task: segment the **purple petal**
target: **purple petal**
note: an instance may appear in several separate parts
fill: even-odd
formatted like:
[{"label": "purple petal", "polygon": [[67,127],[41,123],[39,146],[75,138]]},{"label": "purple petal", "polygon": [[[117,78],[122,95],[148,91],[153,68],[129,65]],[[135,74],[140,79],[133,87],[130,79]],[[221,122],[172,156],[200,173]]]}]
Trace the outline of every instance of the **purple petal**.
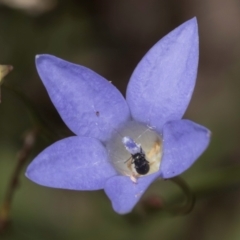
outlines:
[{"label": "purple petal", "polygon": [[163,155],[162,162],[160,167],[161,177],[164,178],[170,178],[180,174],[188,169],[197,159],[204,151],[207,147],[210,140],[211,132],[206,128],[191,121],[187,120],[179,120],[170,122],[164,125],[163,130]]},{"label": "purple petal", "polygon": [[116,171],[108,161],[107,153],[105,148],[99,140],[91,138],[74,136],[59,141],[47,148],[36,157],[27,169],[26,176],[31,180],[41,185],[57,188],[77,190],[97,190],[103,188],[106,180],[110,177],[116,175]]},{"label": "purple petal", "polygon": [[121,214],[125,214],[131,212],[131,211],[139,200],[148,187],[159,175],[159,173],[157,173],[144,177],[138,178],[137,183],[133,183],[130,179],[129,177],[123,176],[115,176],[111,178],[107,181],[105,186],[104,188],[105,192],[111,201],[112,203],[113,208],[117,213]]},{"label": "purple petal", "polygon": [[68,62],[53,56],[44,54],[36,57],[36,64],[38,72],[45,86],[52,101],[63,120],[66,124],[75,134],[90,137],[94,137],[104,141],[108,139],[112,131],[117,128],[120,124],[126,121],[130,116],[129,109],[126,102],[120,92],[108,81],[88,68]]},{"label": "purple petal", "polygon": [[181,119],[190,101],[195,84],[198,62],[198,31],[196,18],[193,18],[178,27],[163,38],[153,46],[140,62],[134,71],[129,83],[127,90],[127,100],[133,117],[136,121],[143,122],[154,127],[159,131],[161,131],[164,124],[169,121]]}]

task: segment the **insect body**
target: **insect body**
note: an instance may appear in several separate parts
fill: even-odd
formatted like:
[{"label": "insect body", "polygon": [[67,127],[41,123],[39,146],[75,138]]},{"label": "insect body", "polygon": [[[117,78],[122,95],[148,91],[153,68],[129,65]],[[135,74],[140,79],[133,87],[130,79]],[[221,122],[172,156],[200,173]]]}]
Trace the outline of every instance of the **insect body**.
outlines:
[{"label": "insect body", "polygon": [[144,175],[148,173],[150,168],[149,163],[150,162],[146,160],[145,155],[142,151],[138,153],[132,155],[132,164],[136,165],[134,166],[136,170],[137,173],[143,175]]},{"label": "insect body", "polygon": [[142,149],[139,143],[138,145],[134,140],[129,137],[124,137],[122,140],[123,144],[124,144],[126,149],[131,155],[132,160],[131,163],[134,164],[135,169],[138,174],[143,175],[147,174],[149,171],[150,170],[149,161],[146,160],[144,151]]}]

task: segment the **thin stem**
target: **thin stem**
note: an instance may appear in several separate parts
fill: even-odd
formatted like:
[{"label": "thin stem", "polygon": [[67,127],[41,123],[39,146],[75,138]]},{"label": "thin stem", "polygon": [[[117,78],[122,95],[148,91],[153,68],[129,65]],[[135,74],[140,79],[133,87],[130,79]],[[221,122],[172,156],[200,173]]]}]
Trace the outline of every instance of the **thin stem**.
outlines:
[{"label": "thin stem", "polygon": [[34,145],[39,131],[38,128],[34,128],[29,131],[25,135],[23,144],[22,148],[17,155],[17,161],[16,165],[9,182],[6,193],[4,197],[2,206],[0,208],[0,233],[4,231],[7,227],[9,222],[9,215],[14,194],[19,184],[19,176],[21,172],[23,166],[29,156]]},{"label": "thin stem", "polygon": [[185,214],[189,213],[193,209],[195,202],[195,196],[193,192],[189,187],[185,180],[179,176],[178,176],[170,179],[168,179],[177,185],[182,191],[183,195],[184,193],[185,198],[184,202],[171,206],[167,206],[167,207],[163,209],[166,210],[173,214],[177,214],[177,215],[181,214]]},{"label": "thin stem", "polygon": [[[177,192],[173,193],[165,203],[164,199],[158,195],[153,195],[146,198],[141,201],[131,214],[127,215],[127,219],[134,224],[140,223],[142,221],[146,221],[147,216],[149,221],[151,217],[175,215],[180,215],[189,213],[192,209],[194,205],[195,201],[195,195],[198,200],[205,198],[220,192],[233,191],[231,190],[239,189],[240,185],[240,165],[234,165],[236,166],[231,166],[202,172],[198,174],[193,178],[189,181],[189,185],[180,177],[176,177],[168,180],[175,183],[182,191],[181,195]],[[185,196],[185,200],[182,202],[182,194]]]}]

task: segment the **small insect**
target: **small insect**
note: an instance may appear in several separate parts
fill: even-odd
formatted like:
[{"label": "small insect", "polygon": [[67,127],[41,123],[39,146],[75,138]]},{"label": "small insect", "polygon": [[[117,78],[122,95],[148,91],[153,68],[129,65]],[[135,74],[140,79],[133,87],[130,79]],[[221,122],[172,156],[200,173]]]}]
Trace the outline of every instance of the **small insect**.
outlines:
[{"label": "small insect", "polygon": [[131,158],[126,161],[131,160],[132,158],[131,163],[132,165],[133,163],[136,170],[137,173],[141,175],[144,175],[148,173],[150,169],[149,161],[146,160],[145,154],[140,144],[137,144],[134,140],[129,137],[124,137],[122,140],[123,144],[124,144],[127,151],[131,154]]},{"label": "small insect", "polygon": [[136,166],[134,166],[135,168],[137,173],[141,175],[144,175],[148,173],[150,169],[149,163],[150,162],[146,160],[145,155],[142,150],[142,147],[141,149],[140,147],[141,151],[139,153],[133,154],[132,155],[132,162],[130,162]]}]

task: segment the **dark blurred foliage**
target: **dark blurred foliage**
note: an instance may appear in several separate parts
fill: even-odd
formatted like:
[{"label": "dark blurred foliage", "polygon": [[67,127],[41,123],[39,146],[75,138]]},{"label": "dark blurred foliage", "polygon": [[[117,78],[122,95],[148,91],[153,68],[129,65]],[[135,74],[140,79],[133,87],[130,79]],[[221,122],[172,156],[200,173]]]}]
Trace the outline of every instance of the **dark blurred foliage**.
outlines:
[{"label": "dark blurred foliage", "polygon": [[[28,161],[53,141],[71,134],[62,121],[53,106],[36,72],[34,61],[35,54],[49,53],[73,62],[87,66],[113,82],[124,94],[132,71],[145,52],[157,41],[172,29],[194,16],[198,18],[200,41],[200,61],[197,85],[191,102],[185,117],[208,127],[213,133],[211,145],[195,164],[183,176],[197,196],[196,205],[190,214],[183,216],[169,216],[160,211],[151,217],[143,216],[135,217],[117,215],[112,209],[109,201],[102,191],[92,192],[84,192],[64,191],[45,188],[34,184],[25,178],[24,171],[28,163],[26,162],[20,174],[20,182],[13,201],[10,224],[0,239],[32,240],[45,239],[167,239],[201,240],[224,239],[239,240],[240,206],[239,176],[240,148],[240,94],[240,2],[236,0],[181,0],[108,0],[96,1],[81,0],[0,0],[0,64],[12,64],[15,70],[7,77],[6,82],[26,95],[42,118],[47,122],[55,138],[50,140],[39,137]],[[16,154],[22,146],[22,135],[33,126],[26,107],[18,96],[9,89],[2,87],[2,102],[0,106],[0,204],[3,198],[10,177],[16,163]],[[179,189],[170,182],[153,183],[147,194],[153,193],[168,199],[168,196],[181,195]]]}]

